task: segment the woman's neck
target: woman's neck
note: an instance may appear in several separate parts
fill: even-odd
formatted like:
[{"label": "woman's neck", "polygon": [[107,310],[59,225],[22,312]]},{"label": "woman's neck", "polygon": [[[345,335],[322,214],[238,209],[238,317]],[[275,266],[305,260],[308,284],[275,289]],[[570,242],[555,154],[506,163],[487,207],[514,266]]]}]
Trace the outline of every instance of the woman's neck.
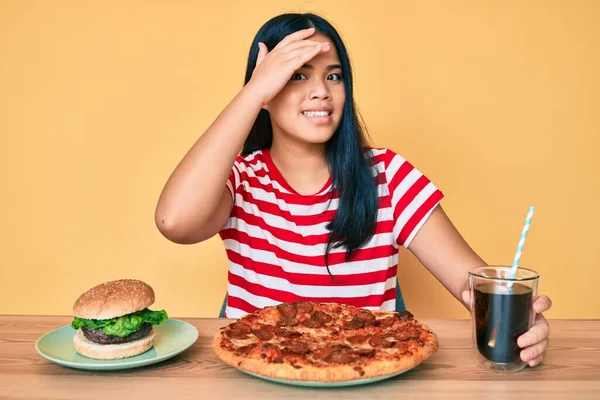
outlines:
[{"label": "woman's neck", "polygon": [[270,155],[273,162],[283,177],[287,182],[297,193],[305,195],[315,194],[322,189],[330,177],[330,173],[325,156],[325,144],[320,144],[294,143],[281,138],[277,141],[274,137],[270,151]]}]

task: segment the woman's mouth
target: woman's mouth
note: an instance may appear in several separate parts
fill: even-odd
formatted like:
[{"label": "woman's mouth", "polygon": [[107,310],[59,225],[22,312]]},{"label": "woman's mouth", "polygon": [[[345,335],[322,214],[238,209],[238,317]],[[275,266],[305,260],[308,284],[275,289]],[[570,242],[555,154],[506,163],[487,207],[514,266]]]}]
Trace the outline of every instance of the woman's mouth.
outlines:
[{"label": "woman's mouth", "polygon": [[319,124],[326,124],[331,122],[332,120],[332,113],[328,111],[304,111],[303,114],[307,119],[314,123]]}]

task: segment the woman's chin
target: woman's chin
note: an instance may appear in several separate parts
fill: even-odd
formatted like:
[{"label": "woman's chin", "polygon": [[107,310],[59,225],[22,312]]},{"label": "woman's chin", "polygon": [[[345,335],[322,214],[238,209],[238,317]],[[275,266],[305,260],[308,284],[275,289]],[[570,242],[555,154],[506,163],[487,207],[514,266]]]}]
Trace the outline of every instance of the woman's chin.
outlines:
[{"label": "woman's chin", "polygon": [[322,135],[315,134],[313,135],[305,135],[298,137],[298,139],[308,144],[317,145],[321,145],[326,143],[330,140],[333,135],[333,134]]}]

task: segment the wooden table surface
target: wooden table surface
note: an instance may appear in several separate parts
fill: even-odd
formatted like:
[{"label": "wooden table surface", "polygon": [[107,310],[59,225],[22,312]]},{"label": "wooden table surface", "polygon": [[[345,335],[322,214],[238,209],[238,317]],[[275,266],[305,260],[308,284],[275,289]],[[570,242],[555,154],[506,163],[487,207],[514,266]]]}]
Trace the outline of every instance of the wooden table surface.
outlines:
[{"label": "wooden table surface", "polygon": [[600,399],[600,320],[551,320],[551,337],[549,350],[542,365],[511,374],[490,373],[479,368],[472,359],[470,324],[467,320],[424,320],[440,337],[440,350],[435,355],[412,371],[374,384],[344,388],[324,389],[294,387],[265,381],[244,374],[226,365],[216,358],[210,347],[210,342],[218,328],[231,321],[222,319],[180,319],[195,325],[199,332],[199,339],[193,346],[178,356],[158,364],[129,370],[96,372],[72,369],[49,362],[37,354],[34,347],[36,340],[46,332],[70,323],[71,317],[25,316],[0,316],[0,398],[105,399],[113,400],[198,398],[203,399],[295,399],[306,398],[359,399],[363,400],[399,398],[410,399],[519,399]]}]

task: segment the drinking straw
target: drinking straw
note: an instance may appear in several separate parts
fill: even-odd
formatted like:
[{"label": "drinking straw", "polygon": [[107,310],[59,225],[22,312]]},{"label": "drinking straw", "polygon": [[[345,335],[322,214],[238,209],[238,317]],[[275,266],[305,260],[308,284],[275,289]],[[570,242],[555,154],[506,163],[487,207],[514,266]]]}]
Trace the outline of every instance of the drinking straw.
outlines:
[{"label": "drinking straw", "polygon": [[[513,262],[512,267],[509,273],[509,279],[514,279],[516,275],[517,270],[523,250],[531,222],[534,211],[534,207],[530,206],[522,231],[515,256]],[[508,283],[508,287],[511,288],[513,283],[512,281]]]}]

